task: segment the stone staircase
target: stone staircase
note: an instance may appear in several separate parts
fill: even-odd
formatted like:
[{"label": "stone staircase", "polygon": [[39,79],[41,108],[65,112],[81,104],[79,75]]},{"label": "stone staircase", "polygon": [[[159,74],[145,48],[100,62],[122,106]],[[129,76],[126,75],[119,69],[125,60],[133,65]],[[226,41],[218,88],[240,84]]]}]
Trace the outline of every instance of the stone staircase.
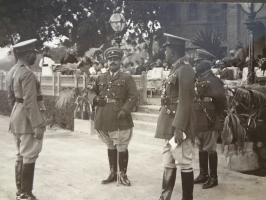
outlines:
[{"label": "stone staircase", "polygon": [[156,130],[157,123],[159,115],[159,112],[160,106],[156,105],[141,105],[140,107],[139,105],[137,112],[133,112],[132,115],[132,116],[134,123],[134,130],[149,131],[153,133],[154,134]]}]

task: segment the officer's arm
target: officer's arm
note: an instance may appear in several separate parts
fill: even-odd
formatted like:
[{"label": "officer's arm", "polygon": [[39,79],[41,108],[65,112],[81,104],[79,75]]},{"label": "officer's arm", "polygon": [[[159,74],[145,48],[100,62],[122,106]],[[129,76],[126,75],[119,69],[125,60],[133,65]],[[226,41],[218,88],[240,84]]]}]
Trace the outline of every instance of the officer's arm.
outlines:
[{"label": "officer's arm", "polygon": [[190,118],[191,110],[193,107],[193,102],[195,95],[194,86],[195,74],[191,66],[187,65],[181,65],[179,69],[179,73],[177,74],[178,78],[177,79],[179,87],[179,92],[178,97],[179,101],[174,119],[172,125],[174,127],[178,129],[183,131],[186,129],[188,122]]},{"label": "officer's arm", "polygon": [[8,99],[8,103],[11,108],[13,108],[13,107],[15,103],[15,96],[14,92],[11,87],[12,87],[11,84],[11,80],[8,80],[9,79],[11,78],[9,77],[7,77],[6,85],[7,83],[7,91]]},{"label": "officer's arm", "polygon": [[132,76],[127,76],[126,83],[126,88],[127,92],[126,101],[124,105],[123,104],[122,109],[126,111],[127,113],[131,113],[133,110],[133,109],[137,102],[138,98],[138,92],[135,81],[134,80]]},{"label": "officer's arm", "polygon": [[25,72],[23,76],[21,76],[20,80],[21,82],[22,92],[24,103],[23,102],[27,116],[31,123],[32,127],[36,127],[40,125],[44,122],[42,114],[40,112],[39,107],[37,101],[37,95],[36,82],[36,78],[33,72],[29,70],[30,71]]}]

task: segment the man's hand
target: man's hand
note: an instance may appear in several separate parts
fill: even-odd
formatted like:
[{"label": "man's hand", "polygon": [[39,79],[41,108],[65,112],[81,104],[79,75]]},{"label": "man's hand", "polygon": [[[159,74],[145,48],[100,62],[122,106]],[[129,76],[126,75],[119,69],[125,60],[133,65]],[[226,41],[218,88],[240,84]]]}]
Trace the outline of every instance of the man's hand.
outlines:
[{"label": "man's hand", "polygon": [[106,101],[105,101],[104,97],[101,97],[97,96],[96,99],[96,104],[97,102],[98,106],[103,107],[106,105]]},{"label": "man's hand", "polygon": [[121,120],[126,118],[126,112],[123,110],[121,110],[118,112],[117,119]]},{"label": "man's hand", "polygon": [[43,139],[43,135],[45,131],[45,126],[40,127],[38,126],[34,128],[34,134],[36,138],[36,139],[41,140]]},{"label": "man's hand", "polygon": [[174,134],[175,138],[175,142],[178,144],[181,144],[183,141],[183,131],[178,129],[175,129]]}]

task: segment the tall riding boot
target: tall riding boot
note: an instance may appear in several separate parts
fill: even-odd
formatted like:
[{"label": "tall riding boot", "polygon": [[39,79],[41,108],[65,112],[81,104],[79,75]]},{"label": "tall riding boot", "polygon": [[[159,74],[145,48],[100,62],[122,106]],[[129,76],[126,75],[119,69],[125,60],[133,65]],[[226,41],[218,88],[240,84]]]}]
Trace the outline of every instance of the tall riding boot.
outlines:
[{"label": "tall riding boot", "polygon": [[181,170],[182,187],[183,192],[183,196],[182,200],[193,200],[193,196],[194,182],[194,175],[193,171],[188,172],[184,172]]},{"label": "tall riding boot", "polygon": [[208,180],[204,185],[203,183],[203,189],[211,188],[218,185],[218,181],[217,170],[218,161],[217,152],[210,152],[209,155],[209,162],[210,172],[210,176]]},{"label": "tall riding boot", "polygon": [[119,161],[120,177],[120,183],[126,186],[130,186],[131,185],[129,180],[127,176],[127,172],[128,160],[129,157],[128,150],[125,150],[127,151],[119,152]]},{"label": "tall riding boot", "polygon": [[177,169],[175,168],[164,168],[163,180],[162,185],[162,192],[159,200],[170,200],[171,198],[171,197],[175,183],[176,177],[176,173]]},{"label": "tall riding boot", "polygon": [[16,200],[20,200],[20,196],[22,192],[21,186],[21,182],[22,170],[23,161],[16,161],[15,166],[15,177],[17,190],[16,193]]},{"label": "tall riding boot", "polygon": [[209,178],[208,171],[208,152],[206,151],[199,151],[199,161],[200,173],[196,179],[194,180],[194,184],[203,183],[205,183],[208,179]]},{"label": "tall riding boot", "polygon": [[108,156],[110,169],[110,173],[107,179],[106,180],[102,180],[101,184],[105,184],[112,183],[110,182],[116,181],[117,177],[117,149],[108,149]]},{"label": "tall riding boot", "polygon": [[21,180],[22,193],[20,197],[21,200],[37,200],[37,198],[32,194],[33,186],[34,175],[35,163],[26,163],[28,164],[23,164],[22,169],[22,182]]}]

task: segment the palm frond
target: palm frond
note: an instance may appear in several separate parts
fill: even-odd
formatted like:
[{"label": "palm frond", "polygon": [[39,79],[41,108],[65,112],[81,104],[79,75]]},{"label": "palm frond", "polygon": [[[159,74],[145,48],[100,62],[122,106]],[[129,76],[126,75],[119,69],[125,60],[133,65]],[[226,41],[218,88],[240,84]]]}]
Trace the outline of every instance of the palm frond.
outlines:
[{"label": "palm frond", "polygon": [[75,93],[74,89],[63,89],[65,90],[61,91],[60,96],[56,99],[56,103],[55,107],[60,108],[66,107],[69,104],[71,104],[73,99],[75,95]]},{"label": "palm frond", "polygon": [[253,94],[254,102],[254,104],[257,106],[261,106],[259,107],[263,106],[266,106],[266,95],[263,93],[259,91],[255,90],[251,90]]},{"label": "palm frond", "polygon": [[233,100],[239,102],[241,102],[245,105],[249,105],[251,100],[251,95],[250,91],[243,88],[238,88],[235,93]]},{"label": "palm frond", "polygon": [[220,39],[217,34],[210,31],[205,31],[199,30],[195,33],[197,33],[197,36],[192,41],[193,44],[202,48],[211,53],[217,57],[219,57],[219,49],[222,43]]}]

